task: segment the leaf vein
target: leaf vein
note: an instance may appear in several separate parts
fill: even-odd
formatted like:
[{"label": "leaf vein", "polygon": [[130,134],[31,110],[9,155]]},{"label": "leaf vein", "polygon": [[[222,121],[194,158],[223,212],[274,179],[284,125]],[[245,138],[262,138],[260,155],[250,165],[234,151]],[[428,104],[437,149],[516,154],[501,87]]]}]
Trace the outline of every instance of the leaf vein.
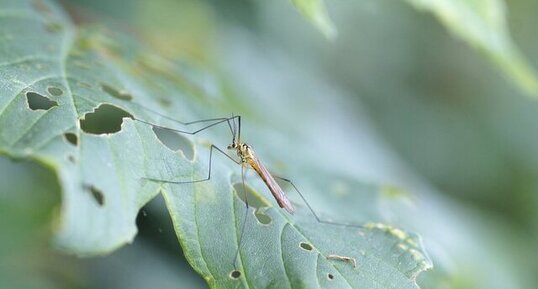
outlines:
[{"label": "leaf vein", "polygon": [[[287,223],[299,233],[305,240],[309,240],[304,233],[292,223],[291,223],[289,219],[287,219]],[[339,275],[343,277],[343,278],[349,286],[349,287],[353,288],[353,287],[349,281],[336,266],[331,263],[329,263],[338,273]],[[325,258],[327,257],[314,246],[313,247],[319,254]]]},{"label": "leaf vein", "polygon": [[288,227],[289,223],[285,223],[280,232],[280,254],[282,262],[283,269],[290,288],[291,288],[291,281],[288,274],[284,260],[283,251],[283,234],[286,227],[287,225]]},{"label": "leaf vein", "polygon": [[[234,220],[235,228],[236,234],[235,232],[238,254],[237,252],[239,259],[245,278],[245,284],[247,288],[251,288],[247,276],[246,271],[243,265],[243,257],[241,253],[238,235],[238,231],[240,237],[241,232],[239,232],[239,227],[237,223],[238,217],[237,219],[236,208],[236,204],[234,194],[232,189],[230,195],[232,199],[232,212]],[[248,208],[245,213],[248,214]],[[235,256],[232,257],[235,259]]]},{"label": "leaf vein", "polygon": [[9,101],[6,103],[5,107],[0,110],[0,117],[5,111],[12,103],[17,97],[18,95],[28,88],[37,83],[44,80],[51,79],[57,77],[59,77],[59,75],[53,75],[55,74],[51,75],[48,75],[44,77],[36,79],[33,81],[27,84],[25,84],[26,86],[21,89],[16,93],[15,93],[13,97],[11,97]]},{"label": "leaf vein", "polygon": [[216,280],[214,274],[211,270],[210,266],[207,266],[207,260],[205,256],[204,255],[204,251],[201,246],[202,242],[200,235],[199,227],[200,227],[198,220],[198,213],[197,215],[198,207],[196,198],[197,194],[196,185],[195,183],[193,186],[193,193],[194,215],[194,219],[196,230],[196,237],[198,241],[200,248],[200,255],[202,259],[206,265],[207,271],[209,273],[210,277],[212,280]]},{"label": "leaf vein", "polygon": [[0,63],[0,67],[12,66],[13,65],[20,64],[26,62],[39,60],[52,62],[56,60],[57,59],[42,56],[38,55],[33,55],[35,56],[27,56],[23,57],[10,61]]}]

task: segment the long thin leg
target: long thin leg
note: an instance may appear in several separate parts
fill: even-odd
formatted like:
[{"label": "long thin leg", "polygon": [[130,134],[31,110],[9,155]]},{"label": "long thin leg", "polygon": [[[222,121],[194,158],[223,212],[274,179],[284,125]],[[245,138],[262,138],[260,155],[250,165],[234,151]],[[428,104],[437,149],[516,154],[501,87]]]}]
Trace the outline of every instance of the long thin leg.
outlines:
[{"label": "long thin leg", "polygon": [[208,175],[206,178],[192,181],[173,181],[160,179],[144,177],[141,179],[143,179],[154,182],[173,184],[180,184],[195,183],[202,182],[210,180],[211,176],[212,162],[213,150],[215,149],[233,161],[238,164],[241,164],[241,162],[237,161],[227,154],[222,150],[214,145],[211,145],[210,149],[209,158],[209,162]]},{"label": "long thin leg", "polygon": [[201,120],[187,123],[183,123],[181,124],[189,125],[195,123],[203,122],[208,121],[217,121],[211,124],[194,131],[188,131],[176,129],[174,129],[167,127],[162,126],[136,118],[132,118],[136,121],[162,129],[185,134],[194,135],[198,133],[214,126],[222,123],[227,122],[229,127],[232,132],[232,134],[234,134],[230,122],[230,120],[234,120],[232,119],[237,118],[240,116],[233,116],[235,117],[225,118],[212,119],[206,120]]},{"label": "long thin leg", "polygon": [[289,183],[295,190],[299,195],[317,221],[320,223],[335,225],[348,227],[365,228],[365,226],[364,225],[352,224],[340,223],[321,219],[313,209],[304,196],[292,181],[286,178],[281,177],[273,175],[273,177]]},{"label": "long thin leg", "polygon": [[143,177],[143,179],[154,182],[173,184],[178,184],[195,183],[207,181],[211,180],[212,159],[213,153],[213,149],[215,149],[224,155],[237,164],[241,164],[242,170],[241,174],[244,197],[245,203],[245,213],[241,227],[241,231],[238,243],[238,246],[232,265],[236,269],[235,265],[237,261],[243,238],[248,217],[248,211],[250,207],[248,200],[248,196],[245,183],[245,166],[240,162],[234,159],[219,148],[212,144],[210,148],[209,161],[208,175],[206,178],[192,181],[173,181],[160,179],[150,178]]},{"label": "long thin leg", "polygon": [[241,173],[242,180],[242,184],[245,202],[245,214],[243,218],[243,222],[241,226],[241,231],[239,239],[238,244],[237,250],[232,264],[235,269],[236,262],[239,256],[241,246],[244,234],[249,212],[248,213],[249,208],[248,195],[246,190],[245,179],[245,166],[243,163],[241,167],[242,168]]},{"label": "long thin leg", "polygon": [[183,125],[188,125],[198,123],[215,121],[225,119],[227,118],[216,118],[199,120],[187,122],[184,122],[163,114],[153,109],[144,106],[138,103],[134,102],[130,102],[130,103],[135,105],[142,109],[146,110],[160,116],[161,117],[172,121]]}]

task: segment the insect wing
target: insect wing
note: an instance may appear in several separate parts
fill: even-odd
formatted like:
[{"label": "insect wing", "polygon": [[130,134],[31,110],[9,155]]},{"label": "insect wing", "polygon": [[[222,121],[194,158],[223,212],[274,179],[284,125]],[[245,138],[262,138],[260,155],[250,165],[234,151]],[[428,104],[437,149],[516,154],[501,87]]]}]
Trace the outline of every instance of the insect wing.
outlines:
[{"label": "insect wing", "polygon": [[294,211],[294,208],[287,196],[285,194],[280,186],[269,172],[257,158],[252,159],[248,162],[254,170],[255,170],[265,183],[273,195],[280,207],[286,209],[291,215]]}]

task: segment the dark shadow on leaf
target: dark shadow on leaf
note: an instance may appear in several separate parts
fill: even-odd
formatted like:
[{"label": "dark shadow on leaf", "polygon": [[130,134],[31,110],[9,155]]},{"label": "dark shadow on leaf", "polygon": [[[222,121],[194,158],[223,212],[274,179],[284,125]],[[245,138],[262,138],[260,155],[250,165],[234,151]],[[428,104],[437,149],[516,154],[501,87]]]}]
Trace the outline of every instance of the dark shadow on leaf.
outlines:
[{"label": "dark shadow on leaf", "polygon": [[91,194],[93,198],[100,207],[104,206],[105,202],[105,197],[103,192],[92,185],[84,184],[83,186],[85,190],[86,190],[91,193]]},{"label": "dark shadow on leaf", "polygon": [[51,86],[47,88],[47,90],[51,95],[55,96],[59,96],[63,94],[63,90],[61,88],[53,86]]},{"label": "dark shadow on leaf", "polygon": [[118,99],[125,100],[132,100],[132,97],[127,91],[123,90],[118,90],[112,86],[107,84],[101,84],[101,86],[103,90],[104,91],[111,96]]},{"label": "dark shadow on leaf", "polygon": [[259,223],[266,225],[272,223],[272,218],[263,212],[263,208],[272,206],[262,197],[253,190],[253,189],[246,185],[244,187],[242,183],[235,183],[233,186],[239,198],[246,204],[246,199],[250,207],[255,208],[255,215]]},{"label": "dark shadow on leaf", "polygon": [[157,137],[166,147],[175,152],[182,151],[186,158],[192,161],[194,158],[194,149],[192,143],[184,136],[179,133],[169,130],[156,127],[153,127],[153,131]]},{"label": "dark shadow on leaf", "polygon": [[76,163],[76,160],[74,156],[72,155],[68,155],[67,158],[71,163]]}]

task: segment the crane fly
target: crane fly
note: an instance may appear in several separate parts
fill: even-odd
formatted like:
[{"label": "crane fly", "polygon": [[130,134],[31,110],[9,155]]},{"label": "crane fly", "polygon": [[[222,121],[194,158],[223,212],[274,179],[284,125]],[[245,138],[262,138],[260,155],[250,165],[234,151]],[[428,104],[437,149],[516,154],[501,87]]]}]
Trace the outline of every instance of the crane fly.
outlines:
[{"label": "crane fly", "polygon": [[[289,179],[271,174],[267,168],[263,165],[250,145],[241,142],[241,116],[235,115],[228,117],[215,118],[199,120],[188,122],[183,122],[170,117],[136,103],[132,102],[141,108],[149,111],[169,120],[186,126],[199,123],[211,123],[199,129],[192,131],[181,130],[158,125],[148,121],[133,117],[134,120],[141,122],[154,127],[170,131],[192,135],[195,135],[205,130],[220,124],[227,124],[232,135],[232,142],[227,148],[235,151],[240,160],[238,161],[221,149],[213,144],[211,144],[209,154],[209,165],[207,177],[203,179],[186,181],[175,181],[146,177],[142,178],[149,181],[173,184],[184,184],[202,182],[211,180],[212,160],[214,149],[242,167],[243,169],[247,166],[253,169],[264,182],[270,191],[280,207],[292,214],[295,210],[289,199],[275,179],[289,183],[298,194],[316,220],[320,223],[351,227],[355,227],[363,229],[365,225],[340,223],[322,219],[318,216],[304,196],[293,182]],[[245,205],[248,207],[248,200]]]},{"label": "crane fly", "polygon": [[283,208],[291,214],[294,212],[294,208],[290,201],[279,185],[271,174],[260,161],[256,155],[253,149],[249,145],[245,143],[241,143],[238,139],[234,139],[234,142],[228,146],[228,149],[235,149],[239,158],[240,158],[242,165],[248,164],[258,175],[263,181],[266,185],[270,191],[280,207]]},{"label": "crane fly", "polygon": [[[250,168],[255,171],[265,184],[275,199],[278,205],[292,215],[295,211],[294,207],[276,179],[289,183],[298,194],[316,220],[320,223],[342,226],[353,227],[364,229],[364,225],[338,223],[320,218],[294,183],[289,179],[277,176],[270,173],[260,160],[251,146],[241,141],[241,116],[235,115],[228,117],[216,118],[186,122],[179,121],[157,112],[139,105],[139,106],[167,119],[181,124],[186,126],[198,123],[210,123],[201,128],[193,131],[180,130],[158,125],[144,120],[132,117],[135,120],[154,127],[175,132],[193,135],[220,124],[227,124],[232,135],[232,140],[231,144],[227,146],[227,150],[235,150],[239,160],[235,159],[223,150],[213,144],[210,145],[208,172],[207,177],[202,179],[185,181],[177,181],[160,179],[149,177],[142,177],[146,180],[159,183],[176,184],[189,184],[208,181],[211,179],[212,165],[212,157],[215,150],[222,154],[234,162],[242,167],[242,179],[246,211],[248,212],[249,204],[246,191],[244,178],[245,174],[245,169]],[[246,222],[248,214],[246,213],[242,224],[237,251],[233,263],[234,268],[242,242]],[[345,257],[346,260],[351,260],[351,257]],[[342,256],[341,260],[345,260]]]},{"label": "crane fly", "polygon": [[[261,162],[254,151],[251,146],[240,141],[241,116],[232,116],[228,118],[216,118],[201,120],[190,122],[180,122],[181,124],[186,125],[205,122],[213,122],[213,123],[193,132],[184,131],[161,126],[142,120],[134,118],[135,120],[163,129],[181,133],[196,134],[206,129],[222,123],[227,123],[232,134],[232,143],[226,147],[230,150],[235,150],[239,160],[238,162],[218,147],[211,145],[210,151],[209,168],[208,177],[204,179],[191,181],[174,181],[151,178],[143,178],[154,182],[169,183],[176,184],[201,182],[210,180],[211,174],[211,166],[213,150],[215,149],[243,167],[248,166],[254,170],[266,185],[280,207],[284,209],[291,214],[295,211],[294,207],[275,178]],[[292,182],[284,178],[276,177],[288,182]],[[168,119],[175,121],[174,119],[166,117]],[[239,126],[236,126],[236,119]]]}]

